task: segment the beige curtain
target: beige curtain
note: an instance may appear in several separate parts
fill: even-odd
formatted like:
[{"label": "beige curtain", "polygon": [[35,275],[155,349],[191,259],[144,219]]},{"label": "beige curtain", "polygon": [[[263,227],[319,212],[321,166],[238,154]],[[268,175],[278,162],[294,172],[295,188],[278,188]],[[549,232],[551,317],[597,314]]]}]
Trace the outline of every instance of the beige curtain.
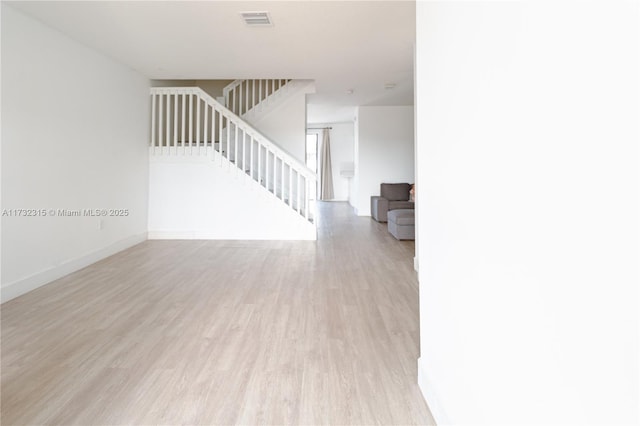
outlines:
[{"label": "beige curtain", "polygon": [[330,142],[329,129],[323,129],[323,137],[320,167],[321,195],[320,200],[332,200],[334,196],[332,177],[331,159],[330,150]]}]

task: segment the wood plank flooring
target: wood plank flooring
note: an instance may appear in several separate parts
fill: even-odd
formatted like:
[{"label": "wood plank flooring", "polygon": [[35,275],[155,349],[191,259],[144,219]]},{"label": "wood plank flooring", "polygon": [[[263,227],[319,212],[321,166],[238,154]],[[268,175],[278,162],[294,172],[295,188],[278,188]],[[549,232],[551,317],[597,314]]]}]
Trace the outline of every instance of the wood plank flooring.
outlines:
[{"label": "wood plank flooring", "polygon": [[413,264],[414,242],[397,242],[386,230],[386,224],[379,224],[368,217],[355,217],[346,203],[320,203],[318,242],[254,241],[147,241],[7,303],[1,306],[1,424],[115,425],[128,424],[236,424],[373,425],[435,424],[415,382],[419,351],[418,286]]}]

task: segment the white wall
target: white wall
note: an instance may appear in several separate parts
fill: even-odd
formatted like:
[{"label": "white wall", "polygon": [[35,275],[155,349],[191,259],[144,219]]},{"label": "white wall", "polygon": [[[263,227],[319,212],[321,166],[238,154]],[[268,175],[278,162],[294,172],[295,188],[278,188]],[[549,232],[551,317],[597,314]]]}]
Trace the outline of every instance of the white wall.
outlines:
[{"label": "white wall", "polygon": [[316,238],[315,227],[256,183],[225,159],[212,160],[205,156],[187,156],[174,157],[151,157],[149,187],[149,238],[207,239],[280,240],[311,240]]},{"label": "white wall", "polygon": [[370,216],[370,196],[379,195],[381,183],[395,183],[399,182],[414,183],[414,115],[413,106],[361,106],[357,108],[356,128],[357,128],[355,141],[356,147],[356,176],[354,182],[353,204],[357,214],[363,216]]},{"label": "white wall", "polygon": [[[315,123],[309,124],[309,127],[316,128],[331,127],[330,134],[330,145],[332,168],[332,175],[334,190],[334,196],[333,201],[348,201],[350,196],[350,184],[352,179],[341,176],[341,170],[353,169],[354,163],[354,122],[348,122],[346,123]],[[318,149],[320,154],[323,137],[323,130],[310,130],[306,133],[313,134],[317,134],[319,143]]]},{"label": "white wall", "polygon": [[263,110],[259,109],[256,113],[249,114],[245,119],[271,140],[302,163],[305,164],[306,118],[306,94],[311,93],[315,90],[314,84],[301,81],[296,83],[298,86],[284,96],[265,106]]},{"label": "white wall", "polygon": [[639,213],[638,148],[638,74],[638,4],[634,2],[556,2],[419,2],[417,8],[418,194],[421,355],[419,362],[419,382],[438,424],[638,424],[638,223]]},{"label": "white wall", "polygon": [[129,209],[127,217],[30,217],[2,216],[2,301],[10,299],[146,238],[148,163],[147,159],[148,127],[148,79],[81,45],[2,3],[2,209],[79,209]]}]

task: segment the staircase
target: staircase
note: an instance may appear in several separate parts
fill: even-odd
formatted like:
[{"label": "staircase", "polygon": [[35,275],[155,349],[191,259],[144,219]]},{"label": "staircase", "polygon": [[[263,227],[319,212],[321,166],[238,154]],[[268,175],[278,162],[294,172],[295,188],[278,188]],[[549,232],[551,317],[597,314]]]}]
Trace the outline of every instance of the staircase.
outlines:
[{"label": "staircase", "polygon": [[226,106],[237,115],[243,117],[270,103],[279,96],[285,95],[295,84],[291,79],[277,79],[253,80],[236,80],[224,88],[223,93]]},{"label": "staircase", "polygon": [[313,222],[313,208],[316,195],[316,174],[301,162],[258,131],[241,116],[249,114],[284,93],[291,80],[236,80],[225,89],[225,101],[230,108],[222,104],[198,87],[181,87],[151,88],[151,133],[150,152],[152,156],[190,156],[209,157],[212,167],[226,166],[237,169],[247,179],[268,193],[309,222]]}]

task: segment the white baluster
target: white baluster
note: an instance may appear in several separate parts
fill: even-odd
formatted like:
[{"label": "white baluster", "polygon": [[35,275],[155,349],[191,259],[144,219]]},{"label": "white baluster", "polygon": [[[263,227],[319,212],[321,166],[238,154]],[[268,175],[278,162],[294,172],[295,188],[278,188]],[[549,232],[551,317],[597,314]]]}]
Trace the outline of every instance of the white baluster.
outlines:
[{"label": "white baluster", "polygon": [[235,86],[231,91],[231,103],[233,105],[228,108],[232,111],[235,111],[236,109],[236,91]]},{"label": "white baluster", "polygon": [[189,117],[188,121],[189,129],[189,146],[191,153],[192,151],[193,135],[193,94],[189,92]]},{"label": "white baluster", "polygon": [[305,219],[309,220],[309,180],[305,175],[305,195],[304,193],[305,199],[304,197],[305,205]]},{"label": "white baluster", "polygon": [[238,165],[238,133],[239,133],[237,124],[235,124],[234,127],[235,133],[234,137],[235,141],[234,148],[234,161],[237,167]]},{"label": "white baluster", "polygon": [[201,131],[201,101],[200,97],[196,94],[196,100],[197,104],[196,113],[196,142],[198,149],[198,153],[200,153]]},{"label": "white baluster", "polygon": [[252,86],[252,101],[251,108],[254,108],[256,103],[256,80],[252,80],[253,85]]},{"label": "white baluster", "polygon": [[243,174],[247,169],[246,164],[246,153],[247,155],[246,146],[246,141],[247,135],[246,130],[243,129],[242,146],[242,170]]},{"label": "white baluster", "polygon": [[214,106],[212,104],[211,109],[211,158],[212,160],[215,156],[216,146],[216,110]]},{"label": "white baluster", "polygon": [[204,107],[204,122],[203,126],[204,140],[203,139],[204,152],[206,155],[207,149],[208,129],[208,112],[209,108],[208,103],[205,102]]},{"label": "white baluster", "polygon": [[269,190],[269,159],[270,155],[269,150],[267,146],[265,146],[265,185],[264,185],[267,190]]},{"label": "white baluster", "polygon": [[300,172],[296,172],[296,209],[299,214],[301,213],[300,196],[300,183],[301,181]]},{"label": "white baluster", "polygon": [[293,187],[293,171],[290,163],[289,165],[289,204],[292,208],[293,206],[293,191],[292,193]]},{"label": "white baluster", "polygon": [[166,130],[166,144],[169,149],[169,153],[170,153],[171,141],[171,94],[167,94],[166,97]]},{"label": "white baluster", "polygon": [[182,100],[181,123],[181,141],[182,151],[183,155],[186,148],[186,124],[185,120],[186,114],[186,100],[187,96],[186,93],[182,93]]},{"label": "white baluster", "polygon": [[241,116],[242,115],[243,103],[243,92],[242,94],[243,87],[243,83],[240,83],[239,88],[239,108],[237,112],[237,115]]},{"label": "white baluster", "polygon": [[227,160],[230,160],[231,158],[231,119],[230,121],[228,116],[227,119]]},{"label": "white baluster", "polygon": [[155,93],[151,95],[151,108],[152,112],[151,119],[151,144],[154,148],[154,153],[156,152],[155,147],[157,146],[156,135],[156,95]]},{"label": "white baluster", "polygon": [[281,160],[281,194],[282,196],[281,198],[284,202],[285,200],[285,167],[284,156]]},{"label": "white baluster", "polygon": [[250,143],[250,156],[249,173],[250,177],[254,178],[254,141],[253,136],[250,135],[249,139]]},{"label": "white baluster", "polygon": [[262,148],[260,143],[257,144],[258,154],[258,183],[262,185],[262,165],[261,167],[262,157],[261,159]]},{"label": "white baluster", "polygon": [[161,147],[162,151],[163,152],[164,152],[163,145],[163,136],[162,138],[164,125],[163,114],[163,94],[159,94],[159,121],[158,132],[159,146]]},{"label": "white baluster", "polygon": [[277,197],[277,157],[275,152],[274,151],[273,168],[273,192],[276,197]]},{"label": "white baluster", "polygon": [[245,114],[249,109],[249,93],[250,81],[246,79],[245,101]]},{"label": "white baluster", "polygon": [[243,154],[244,153],[241,133],[242,129],[236,125],[236,134],[235,138],[236,144],[236,153],[235,164],[238,169],[241,169],[242,165],[241,166]]},{"label": "white baluster", "polygon": [[174,92],[174,108],[173,129],[173,144],[175,148],[176,154],[177,154],[177,146],[178,118],[178,94]]},{"label": "white baluster", "polygon": [[223,147],[222,133],[223,127],[223,115],[221,110],[218,115],[219,116],[218,129],[219,149],[221,161],[221,165],[222,163],[222,157],[224,156]]}]

